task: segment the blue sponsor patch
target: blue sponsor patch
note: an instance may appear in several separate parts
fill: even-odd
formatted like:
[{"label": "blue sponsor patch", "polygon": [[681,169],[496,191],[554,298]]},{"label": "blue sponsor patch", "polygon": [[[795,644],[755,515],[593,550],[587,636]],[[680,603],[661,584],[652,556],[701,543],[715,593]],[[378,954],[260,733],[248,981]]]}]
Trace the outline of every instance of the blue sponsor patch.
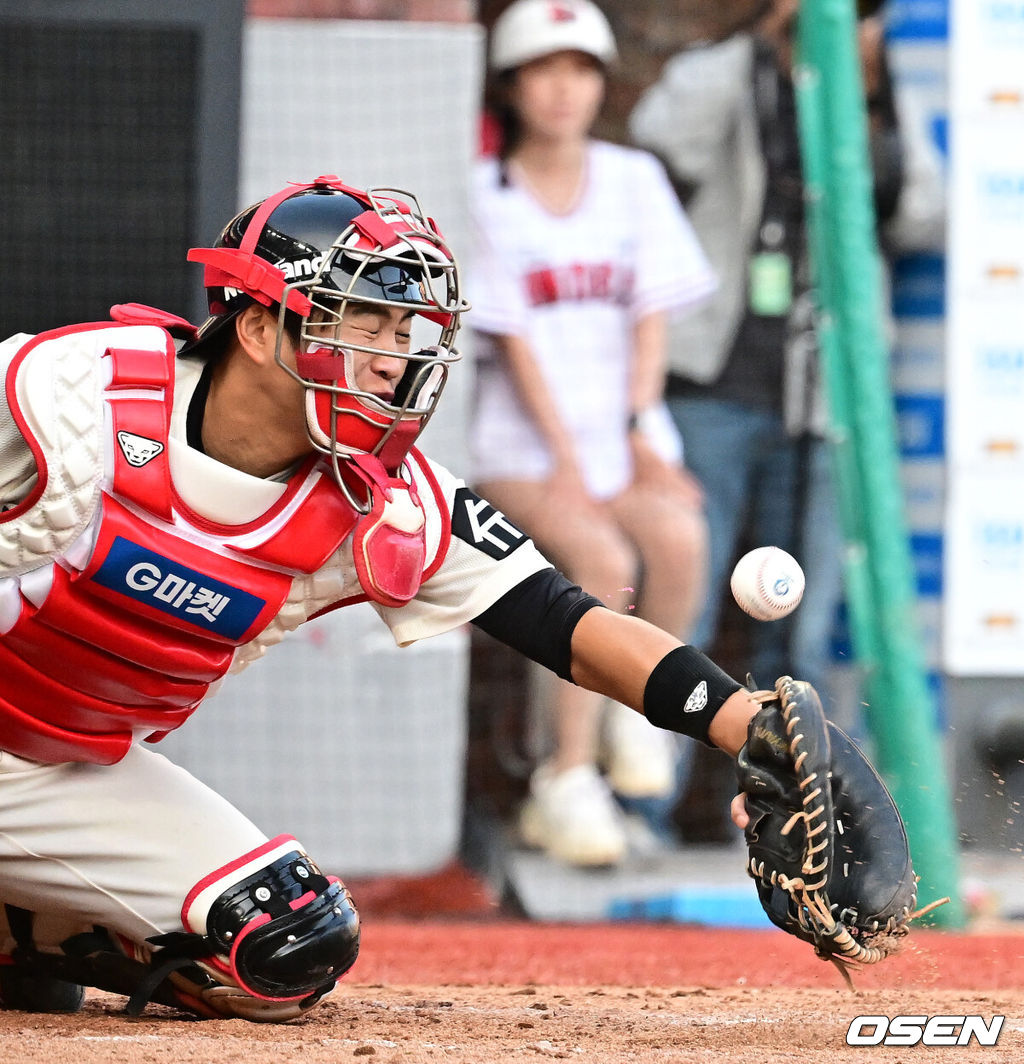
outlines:
[{"label": "blue sponsor patch", "polygon": [[941,597],[943,588],[943,536],[939,533],[914,532],[909,537],[912,561],[918,595],[926,597]]},{"label": "blue sponsor patch", "polygon": [[225,583],[119,536],[114,541],[104,561],[92,578],[98,584],[208,631],[233,640],[241,638],[265,606],[265,600]]}]

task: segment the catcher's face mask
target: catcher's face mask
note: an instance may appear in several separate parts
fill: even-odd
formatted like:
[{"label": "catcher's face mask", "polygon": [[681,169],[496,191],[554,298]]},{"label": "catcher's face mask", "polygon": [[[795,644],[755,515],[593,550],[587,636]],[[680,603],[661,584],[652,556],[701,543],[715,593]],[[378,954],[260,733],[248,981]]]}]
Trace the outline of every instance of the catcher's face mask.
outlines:
[{"label": "catcher's face mask", "polygon": [[302,319],[294,371],[283,358],[281,329],[276,358],[306,389],[306,428],[313,446],[336,461],[362,454],[375,455],[388,470],[396,470],[432,415],[447,380],[450,364],[459,357],[453,346],[455,327],[454,318],[439,322],[410,307],[383,299],[365,300],[315,285],[308,293],[312,304],[311,312]]},{"label": "catcher's face mask", "polygon": [[330,456],[336,468],[338,459],[360,454],[375,454],[389,471],[397,469],[432,414],[446,382],[450,364],[460,357],[454,346],[459,314],[466,308],[459,295],[456,267],[445,244],[419,212],[370,192],[373,211],[359,216],[333,242],[312,282],[302,287],[311,307],[301,320],[299,350],[293,371],[281,358],[284,315],[279,329],[278,362],[306,387],[307,428],[313,447]]},{"label": "catcher's face mask", "polygon": [[[353,504],[365,512],[366,500],[354,499],[342,471],[342,464],[361,455],[371,455],[395,473],[436,407],[452,363],[460,357],[454,345],[461,314],[469,307],[460,294],[457,267],[444,239],[412,195],[392,190],[351,188],[334,177],[322,177],[310,184],[290,187],[246,210],[228,225],[214,249],[193,249],[189,259],[205,263],[212,317],[204,328],[212,329],[234,316],[247,299],[280,306],[276,362],[306,389],[306,424],[312,446],[330,458],[335,479]],[[383,321],[397,309],[408,321],[410,334],[399,343],[355,324],[375,309]],[[401,357],[402,371],[388,374],[390,385],[367,387],[361,371],[362,357]],[[299,318],[299,346],[294,359],[287,328]]]}]

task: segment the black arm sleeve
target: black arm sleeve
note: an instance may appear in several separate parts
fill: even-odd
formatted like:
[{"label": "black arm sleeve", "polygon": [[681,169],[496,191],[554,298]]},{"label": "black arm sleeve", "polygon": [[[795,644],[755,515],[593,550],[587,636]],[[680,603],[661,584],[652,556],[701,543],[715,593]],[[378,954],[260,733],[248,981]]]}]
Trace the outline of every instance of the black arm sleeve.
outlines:
[{"label": "black arm sleeve", "polygon": [[576,625],[585,612],[604,605],[600,600],[584,592],[554,568],[548,568],[532,575],[513,588],[471,622],[489,635],[556,673],[559,677],[571,681],[571,638]]}]

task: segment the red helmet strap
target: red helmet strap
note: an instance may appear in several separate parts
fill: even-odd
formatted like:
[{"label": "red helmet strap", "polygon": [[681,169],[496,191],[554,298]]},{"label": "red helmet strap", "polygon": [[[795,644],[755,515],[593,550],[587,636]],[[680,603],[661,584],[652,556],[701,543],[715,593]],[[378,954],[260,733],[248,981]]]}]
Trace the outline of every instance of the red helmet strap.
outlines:
[{"label": "red helmet strap", "polygon": [[368,210],[354,218],[352,224],[359,232],[382,248],[387,248],[399,243],[400,239],[397,226],[390,224],[384,220],[374,211]]},{"label": "red helmet strap", "polygon": [[320,381],[332,381],[345,379],[344,354],[336,354],[327,349],[320,348],[314,351],[300,352],[296,354],[296,370],[300,376],[309,380]]},{"label": "red helmet strap", "polygon": [[264,226],[270,215],[281,202],[302,192],[314,188],[316,184],[293,184],[288,187],[277,192],[263,200],[253,215],[239,245],[239,250],[249,254],[253,253]]},{"label": "red helmet strap", "polygon": [[259,206],[251,219],[240,244],[240,250],[250,253],[254,251],[259,238],[267,221],[277,206],[285,200],[311,189],[332,189],[349,194],[363,203],[367,202],[365,193],[345,185],[334,175],[326,175],[316,178],[312,183],[294,183],[266,198]]},{"label": "red helmet strap", "polygon": [[285,296],[287,281],[283,272],[262,258],[242,249],[226,248],[196,248],[189,251],[187,257],[188,261],[203,263],[206,267],[204,274],[204,286],[208,288],[218,286],[236,287],[265,305],[274,302],[284,302],[288,308],[303,316],[308,316],[312,309],[312,303],[300,290],[293,289]]},{"label": "red helmet strap", "polygon": [[[266,306],[271,302],[284,302],[288,308],[305,317],[313,310],[310,300],[297,289],[292,289],[284,300],[287,279],[282,271],[254,252],[271,213],[284,201],[303,192],[319,188],[341,191],[367,203],[365,193],[350,188],[333,175],[317,177],[312,183],[294,183],[268,197],[260,203],[249,222],[238,248],[195,248],[188,252],[187,260],[205,264],[204,287],[237,287]],[[398,241],[394,233],[386,226],[389,244]]]}]

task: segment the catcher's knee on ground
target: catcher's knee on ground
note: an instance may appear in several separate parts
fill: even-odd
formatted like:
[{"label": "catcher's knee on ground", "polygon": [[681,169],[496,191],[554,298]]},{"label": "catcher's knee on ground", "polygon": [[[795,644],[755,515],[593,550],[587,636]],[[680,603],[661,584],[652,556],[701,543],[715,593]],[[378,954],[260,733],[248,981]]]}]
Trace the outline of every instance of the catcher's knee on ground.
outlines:
[{"label": "catcher's knee on ground", "polygon": [[149,1001],[181,1008],[205,1017],[239,1017],[255,1021],[278,1022],[296,1018],[313,1007],[354,963],[359,949],[359,918],[347,889],[337,878],[324,876],[292,837],[281,836],[209,874],[189,892],[182,906],[182,930],[152,937],[142,946],[98,928],[63,941],[60,953],[36,950],[27,932],[21,936],[14,960],[25,973],[65,980],[128,996],[128,1014],[139,1014]]},{"label": "catcher's knee on ground", "polygon": [[182,923],[186,930],[148,939],[156,948],[150,965],[172,965],[168,978],[185,1004],[201,1014],[231,1015],[254,1020],[276,1021],[301,1015],[327,994],[356,960],[359,946],[359,918],[347,889],[336,877],[324,876],[293,838],[281,835],[264,846],[211,873],[193,888],[182,906]]}]

